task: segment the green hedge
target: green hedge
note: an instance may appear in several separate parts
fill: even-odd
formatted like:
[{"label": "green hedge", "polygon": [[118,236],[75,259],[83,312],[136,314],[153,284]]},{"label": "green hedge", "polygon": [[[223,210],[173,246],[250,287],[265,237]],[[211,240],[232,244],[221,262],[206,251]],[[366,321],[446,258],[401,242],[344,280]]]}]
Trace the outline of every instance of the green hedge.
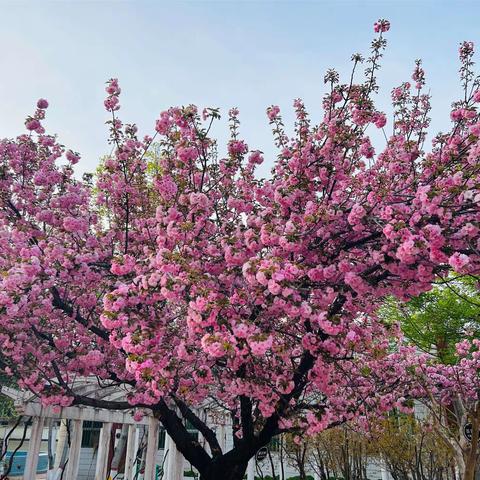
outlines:
[{"label": "green hedge", "polygon": [[[286,480],[300,480],[300,476],[295,476],[294,477],[290,477]],[[313,477],[314,476],[308,475],[306,477],[307,480],[314,480]]]},{"label": "green hedge", "polygon": [[[276,475],[274,479],[271,475],[267,475],[263,477],[263,480],[278,480],[280,479],[279,475]],[[298,476],[294,476],[292,477],[288,477],[288,479],[286,480],[300,480],[300,477]],[[314,480],[313,477],[314,476],[308,475],[307,474],[306,480]],[[255,480],[262,480],[262,477],[256,476],[255,475]],[[332,478],[329,480],[337,480],[333,478]],[[342,479],[336,479],[339,480],[344,480]]]},{"label": "green hedge", "polygon": [[184,472],[184,477],[187,477],[198,478],[198,473],[197,473],[193,471],[186,471],[188,472]]}]

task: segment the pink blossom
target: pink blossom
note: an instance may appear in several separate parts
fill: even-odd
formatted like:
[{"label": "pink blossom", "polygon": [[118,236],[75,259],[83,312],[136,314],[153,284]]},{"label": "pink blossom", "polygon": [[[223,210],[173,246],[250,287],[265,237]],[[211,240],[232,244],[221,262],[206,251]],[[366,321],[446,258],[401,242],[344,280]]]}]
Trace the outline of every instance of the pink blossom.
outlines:
[{"label": "pink blossom", "polygon": [[47,109],[49,105],[48,101],[45,99],[39,99],[37,102],[37,108],[42,109]]},{"label": "pink blossom", "polygon": [[281,293],[282,287],[277,283],[273,280],[269,280],[268,283],[268,289],[272,295],[277,295]]},{"label": "pink blossom", "polygon": [[160,194],[164,200],[170,200],[176,196],[178,189],[176,184],[170,175],[164,175],[159,179],[157,180],[156,185]]},{"label": "pink blossom", "polygon": [[387,32],[390,28],[390,23],[389,21],[384,19],[381,19],[374,23],[374,31],[378,33],[381,32]]},{"label": "pink blossom", "polygon": [[66,153],[66,157],[69,162],[73,164],[79,163],[78,162],[80,158],[79,155],[75,153],[70,150],[69,149]]},{"label": "pink blossom", "polygon": [[280,110],[279,106],[273,105],[267,109],[267,114],[270,121],[274,121],[278,116],[280,112]]},{"label": "pink blossom", "polygon": [[456,252],[451,256],[450,257],[448,261],[451,266],[455,271],[460,272],[462,271],[463,267],[464,267],[468,264],[470,260],[468,256],[467,255]]},{"label": "pink blossom", "polygon": [[194,148],[196,147],[181,147],[177,149],[177,154],[179,159],[183,162],[187,162],[194,161],[198,156],[198,151]]},{"label": "pink blossom", "polygon": [[257,339],[254,337],[249,340],[249,344],[251,351],[254,356],[262,356],[272,347],[273,341],[272,337],[268,336],[267,338],[263,339]]},{"label": "pink blossom", "polygon": [[362,218],[366,215],[366,211],[364,207],[358,204],[355,204],[352,208],[347,218],[349,224],[351,225],[355,225],[361,223]]},{"label": "pink blossom", "polygon": [[80,233],[79,234],[87,232],[88,226],[84,219],[76,218],[69,216],[70,217],[65,217],[63,221],[63,227],[64,227],[66,231],[74,233]]},{"label": "pink blossom", "polygon": [[36,130],[40,128],[41,126],[40,122],[36,119],[35,118],[31,118],[25,124],[27,129],[33,131],[31,130]]},{"label": "pink blossom", "polygon": [[244,154],[248,151],[248,147],[245,142],[240,140],[240,141],[235,140],[230,142],[228,146],[228,150],[231,155],[240,155]]},{"label": "pink blossom", "polygon": [[145,415],[145,412],[141,410],[135,410],[134,415],[133,413],[133,418],[135,422],[141,422]]},{"label": "pink blossom", "polygon": [[375,124],[377,128],[382,128],[386,125],[387,121],[385,114],[381,113],[382,114],[378,114],[375,119]]},{"label": "pink blossom", "polygon": [[480,122],[470,126],[469,129],[471,134],[478,136],[480,136]]},{"label": "pink blossom", "polygon": [[249,157],[249,163],[259,165],[263,163],[264,159],[260,151],[257,150],[257,151],[252,152]]}]

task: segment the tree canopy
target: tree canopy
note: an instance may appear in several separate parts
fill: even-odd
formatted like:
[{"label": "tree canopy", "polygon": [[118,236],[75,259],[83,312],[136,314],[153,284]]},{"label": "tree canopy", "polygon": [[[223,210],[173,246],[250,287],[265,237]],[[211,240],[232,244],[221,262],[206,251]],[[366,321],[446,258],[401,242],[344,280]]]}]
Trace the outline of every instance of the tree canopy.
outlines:
[{"label": "tree canopy", "polygon": [[[61,405],[82,404],[105,408],[152,410],[183,454],[199,471],[203,480],[242,478],[249,458],[280,432],[313,434],[356,417],[361,424],[371,412],[379,415],[400,404],[409,385],[403,353],[388,348],[397,328],[385,326],[376,315],[379,305],[391,295],[403,302],[431,289],[433,283],[453,269],[462,274],[478,274],[479,266],[479,82],[472,69],[473,45],[465,41],[460,49],[463,98],[452,106],[452,131],[435,136],[431,150],[424,150],[430,104],[421,63],[417,61],[412,78],[392,91],[394,118],[387,137],[387,116],[375,107],[376,79],[390,24],[379,19],[369,58],[354,54],[352,79],[343,84],[334,69],[326,73],[322,120],[313,125],[301,100],[295,100],[295,132],[288,136],[277,105],[266,109],[278,150],[269,179],[257,178],[256,167],[264,161],[262,152],[250,148],[240,136],[239,110],[229,110],[230,138],[224,155],[209,132],[219,115],[217,109],[171,108],[159,115],[153,136],[140,137],[134,124],[124,124],[118,117],[121,90],[115,78],[106,83],[111,150],[97,175],[82,182],[75,179],[74,166],[81,158],[44,131],[43,120],[49,103],[41,98],[33,115],[26,120],[27,133],[0,142],[0,337],[3,371],[41,397],[45,404]],[[207,405],[230,416],[235,448],[224,453],[213,431],[195,412]],[[127,401],[112,402],[76,393],[72,387],[77,377],[97,377],[99,386],[116,386],[126,392]],[[377,153],[366,130],[385,129],[386,145]],[[184,425],[187,419],[206,439],[208,450],[192,439]],[[156,165],[147,154],[154,141],[158,145]],[[364,78],[357,83],[357,70],[366,65]]]}]

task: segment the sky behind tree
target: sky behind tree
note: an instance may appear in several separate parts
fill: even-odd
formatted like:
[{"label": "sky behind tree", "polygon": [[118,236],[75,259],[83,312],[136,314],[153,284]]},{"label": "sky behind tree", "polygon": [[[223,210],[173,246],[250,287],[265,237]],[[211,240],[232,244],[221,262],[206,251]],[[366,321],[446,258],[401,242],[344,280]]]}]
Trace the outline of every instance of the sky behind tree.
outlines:
[{"label": "sky behind tree", "polygon": [[[347,82],[351,66],[350,57],[355,52],[367,54],[373,34],[373,23],[379,18],[388,18],[393,26],[386,36],[389,43],[379,78],[378,105],[389,114],[389,93],[393,87],[410,78],[416,58],[422,58],[433,99],[432,130],[447,130],[449,105],[460,95],[458,47],[463,39],[480,43],[480,2],[472,1],[277,1],[170,2],[124,1],[0,1],[2,74],[0,78],[0,137],[11,137],[21,133],[25,116],[32,112],[37,99],[44,96],[50,103],[45,124],[50,133],[58,133],[62,143],[82,154],[79,172],[94,170],[100,156],[108,152],[106,114],[103,105],[105,80],[118,76],[122,88],[121,119],[137,123],[142,134],[151,134],[159,112],[173,105],[197,104],[201,109],[205,106],[221,107],[224,120],[230,106],[240,107],[241,132],[251,148],[262,149],[267,155],[265,174],[275,152],[265,109],[272,104],[280,105],[287,124],[293,120],[292,101],[298,97],[303,99],[314,120],[321,117],[321,100],[324,93],[323,76],[328,68],[335,67]],[[222,141],[228,133],[224,122],[214,130]]]}]

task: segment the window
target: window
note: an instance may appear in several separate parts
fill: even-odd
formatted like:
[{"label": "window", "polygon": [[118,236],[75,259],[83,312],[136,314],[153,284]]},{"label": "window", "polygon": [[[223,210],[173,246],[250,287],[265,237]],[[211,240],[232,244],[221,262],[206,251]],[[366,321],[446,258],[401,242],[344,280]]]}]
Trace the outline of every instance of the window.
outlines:
[{"label": "window", "polygon": [[186,427],[189,434],[193,440],[198,441],[199,433],[197,429],[187,420],[185,424]]},{"label": "window", "polygon": [[83,429],[81,447],[86,448],[97,448],[99,441],[100,431],[102,427],[102,422],[84,421],[83,424]]},{"label": "window", "polygon": [[158,445],[158,449],[163,449],[165,448],[166,432],[164,428],[160,428],[159,432]]},{"label": "window", "polygon": [[278,437],[273,437],[268,445],[268,448],[270,452],[279,452],[280,450],[280,437],[276,436]]},{"label": "window", "polygon": [[[165,447],[166,437],[166,433],[165,429],[161,427],[159,431],[158,442],[158,449],[164,449]],[[196,430],[187,420],[186,426],[189,434],[193,440],[198,441],[199,434],[198,430]]]}]

